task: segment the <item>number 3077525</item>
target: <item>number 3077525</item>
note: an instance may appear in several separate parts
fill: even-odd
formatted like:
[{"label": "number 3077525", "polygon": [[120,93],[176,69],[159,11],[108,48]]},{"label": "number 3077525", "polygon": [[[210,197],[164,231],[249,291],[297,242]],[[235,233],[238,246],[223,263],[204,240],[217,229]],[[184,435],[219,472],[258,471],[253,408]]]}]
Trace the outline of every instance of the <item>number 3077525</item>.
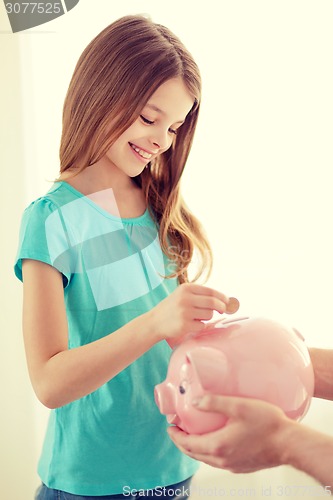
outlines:
[{"label": "number 3077525", "polygon": [[49,3],[51,2],[24,2],[20,3],[16,2],[7,2],[5,5],[8,14],[59,14],[63,12],[61,2]]}]

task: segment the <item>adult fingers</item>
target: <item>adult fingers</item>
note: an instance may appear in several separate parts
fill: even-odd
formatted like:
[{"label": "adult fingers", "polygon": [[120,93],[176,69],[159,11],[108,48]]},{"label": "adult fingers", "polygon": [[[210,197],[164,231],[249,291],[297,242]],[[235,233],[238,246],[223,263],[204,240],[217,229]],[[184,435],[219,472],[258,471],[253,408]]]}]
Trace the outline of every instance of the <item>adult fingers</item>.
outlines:
[{"label": "adult fingers", "polygon": [[258,418],[262,415],[267,418],[283,414],[281,409],[272,404],[262,400],[243,397],[236,397],[211,394],[192,401],[192,405],[198,409],[204,411],[221,413],[230,419],[246,422],[254,421],[258,423]]},{"label": "adult fingers", "polygon": [[168,428],[168,433],[173,442],[180,448],[187,453],[192,453],[206,455],[216,454],[216,432],[208,433],[204,435],[190,435],[184,432],[176,426]]},{"label": "adult fingers", "polygon": [[193,401],[192,404],[198,409],[204,411],[214,412],[221,413],[229,417],[234,417],[239,415],[240,411],[243,407],[248,405],[249,400],[245,398],[240,398],[229,396],[225,396],[210,394],[211,395],[206,395],[199,399]]},{"label": "adult fingers", "polygon": [[[222,444],[221,437],[216,435],[216,431],[204,436],[194,435],[189,435],[182,431],[177,427],[169,427],[168,432],[170,437],[176,446],[184,453],[192,458],[205,463],[211,466],[221,468],[227,468],[227,461],[222,452]],[[217,448],[217,442],[219,442],[219,446]]]}]

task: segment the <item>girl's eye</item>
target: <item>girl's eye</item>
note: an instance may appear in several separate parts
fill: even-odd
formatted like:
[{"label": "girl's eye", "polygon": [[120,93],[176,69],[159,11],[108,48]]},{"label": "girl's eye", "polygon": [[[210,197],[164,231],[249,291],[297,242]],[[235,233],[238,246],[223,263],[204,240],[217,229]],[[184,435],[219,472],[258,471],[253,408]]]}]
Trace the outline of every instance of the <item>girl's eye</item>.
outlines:
[{"label": "girl's eye", "polygon": [[[140,116],[140,117],[145,124],[152,125],[154,124],[154,121],[152,121],[146,118],[145,116],[141,115]],[[177,135],[177,130],[170,128],[169,129],[169,133],[171,133],[175,135]]]},{"label": "girl's eye", "polygon": [[142,115],[140,115],[140,117],[144,123],[151,125],[155,122],[149,120]]}]

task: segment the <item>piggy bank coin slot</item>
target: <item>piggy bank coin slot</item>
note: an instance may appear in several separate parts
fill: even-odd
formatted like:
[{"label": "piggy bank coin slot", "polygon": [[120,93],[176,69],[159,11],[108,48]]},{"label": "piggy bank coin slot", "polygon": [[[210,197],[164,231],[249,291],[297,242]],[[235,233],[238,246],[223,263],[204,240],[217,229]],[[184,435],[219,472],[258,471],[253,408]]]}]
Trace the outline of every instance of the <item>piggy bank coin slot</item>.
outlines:
[{"label": "piggy bank coin slot", "polygon": [[220,328],[224,326],[225,325],[227,325],[240,322],[240,321],[249,320],[250,318],[245,316],[243,317],[241,317],[229,319],[222,319],[215,323],[214,328]]}]

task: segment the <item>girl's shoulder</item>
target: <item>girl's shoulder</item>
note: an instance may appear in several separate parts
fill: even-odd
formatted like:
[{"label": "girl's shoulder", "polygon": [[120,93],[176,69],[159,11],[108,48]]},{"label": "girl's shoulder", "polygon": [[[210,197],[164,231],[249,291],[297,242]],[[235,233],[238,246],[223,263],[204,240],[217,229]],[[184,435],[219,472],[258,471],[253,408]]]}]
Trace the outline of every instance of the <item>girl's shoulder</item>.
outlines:
[{"label": "girl's shoulder", "polygon": [[47,193],[39,197],[30,203],[24,211],[28,213],[32,212],[48,215],[54,211],[57,210],[68,203],[73,200],[73,194],[67,189],[63,182],[55,182],[52,186]]},{"label": "girl's shoulder", "polygon": [[[73,195],[60,183],[56,182],[46,194],[34,200],[25,210],[22,217],[19,234],[19,241],[16,261],[14,269],[17,277],[22,281],[22,261],[26,258],[42,261],[55,267],[69,280],[70,272],[69,266],[71,262],[65,253],[68,252],[70,237],[70,230],[66,222],[62,216],[62,209],[66,205],[73,199]],[[65,260],[60,266],[57,260],[61,255],[65,255]]]},{"label": "girl's shoulder", "polygon": [[55,182],[47,193],[31,202],[24,211],[22,217],[20,231],[21,236],[29,234],[41,235],[46,232],[51,235],[55,235],[64,231],[66,225],[62,215],[63,208],[73,200],[73,194],[61,183]]}]

